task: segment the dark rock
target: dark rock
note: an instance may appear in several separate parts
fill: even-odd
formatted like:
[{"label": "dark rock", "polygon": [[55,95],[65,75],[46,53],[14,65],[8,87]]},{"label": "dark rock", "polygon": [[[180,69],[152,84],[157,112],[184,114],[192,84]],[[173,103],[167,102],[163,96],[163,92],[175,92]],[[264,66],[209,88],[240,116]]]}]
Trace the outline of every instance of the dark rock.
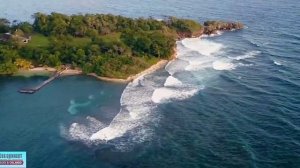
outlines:
[{"label": "dark rock", "polygon": [[178,38],[178,40],[181,40],[185,38],[198,37],[199,37],[204,34],[206,35],[217,34],[217,31],[224,31],[239,30],[244,28],[244,26],[242,23],[238,22],[233,22],[215,21],[206,21],[205,23],[204,21],[204,26],[200,27],[202,28],[198,30],[193,32],[187,31],[181,31],[177,32]]},{"label": "dark rock", "polygon": [[211,35],[209,34],[214,34],[218,31],[225,31],[236,30],[243,29],[244,27],[244,25],[242,23],[238,22],[232,22],[216,21],[208,21],[204,22],[204,34]]}]

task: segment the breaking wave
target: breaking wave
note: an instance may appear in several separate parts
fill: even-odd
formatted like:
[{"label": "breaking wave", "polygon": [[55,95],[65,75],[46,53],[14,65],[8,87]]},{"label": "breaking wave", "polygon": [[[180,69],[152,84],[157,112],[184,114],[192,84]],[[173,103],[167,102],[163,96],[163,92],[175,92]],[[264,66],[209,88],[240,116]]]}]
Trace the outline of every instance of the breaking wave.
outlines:
[{"label": "breaking wave", "polygon": [[235,65],[232,63],[228,61],[217,60],[219,61],[214,61],[213,64],[213,68],[216,70],[231,70],[235,68]]},{"label": "breaking wave", "polygon": [[[209,35],[205,35],[207,34],[200,36],[203,38],[214,37],[222,35],[224,32],[222,31],[217,31],[217,32]],[[235,31],[235,29],[234,29],[230,31]]]},{"label": "breaking wave", "polygon": [[[108,141],[117,138],[121,137],[129,131],[136,131],[134,128],[143,129],[144,123],[155,122],[155,118],[152,118],[153,112],[155,107],[151,99],[152,94],[154,89],[151,84],[147,83],[149,79],[141,77],[128,84],[122,95],[121,100],[121,110],[108,126],[104,128],[93,134],[90,138],[90,140],[95,141],[102,141],[100,140]],[[138,140],[140,135],[136,135],[135,139]],[[143,130],[146,132],[146,129]]]},{"label": "breaking wave", "polygon": [[152,101],[156,103],[160,103],[174,99],[177,100],[182,100],[190,97],[197,93],[200,90],[195,87],[189,88],[184,88],[180,89],[176,88],[169,88],[163,87],[155,90],[152,96]]},{"label": "breaking wave", "polygon": [[181,86],[182,84],[182,82],[176,78],[172,76],[170,76],[166,79],[166,83],[165,81],[164,86],[168,87],[169,86]]},{"label": "breaking wave", "polygon": [[277,60],[273,60],[273,63],[278,66],[281,66],[282,64],[283,63]]},{"label": "breaking wave", "polygon": [[108,125],[92,117],[87,117],[85,123],[73,123],[68,129],[64,129],[65,134],[70,140],[82,141],[88,144],[108,144],[112,145],[119,150],[130,150],[136,144],[151,140],[155,128],[158,124],[161,116],[157,109],[158,105],[167,102],[186,99],[196,94],[208,84],[210,80],[224,70],[232,70],[241,64],[233,62],[257,56],[258,52],[249,52],[244,55],[233,58],[225,57],[224,52],[225,47],[223,44],[214,42],[207,39],[195,38],[189,38],[177,42],[177,58],[169,62],[166,66],[164,70],[159,71],[140,77],[129,83],[123,92],[120,100],[121,107],[119,112]]},{"label": "breaking wave", "polygon": [[202,55],[209,56],[221,50],[223,46],[222,44],[213,42],[206,39],[194,38],[187,38],[183,40],[182,39],[181,43],[183,46],[193,51],[197,51],[198,52]]},{"label": "breaking wave", "polygon": [[259,51],[249,51],[251,52],[247,52],[246,54],[235,57],[228,57],[235,60],[242,60],[252,58],[256,56],[262,52]]}]

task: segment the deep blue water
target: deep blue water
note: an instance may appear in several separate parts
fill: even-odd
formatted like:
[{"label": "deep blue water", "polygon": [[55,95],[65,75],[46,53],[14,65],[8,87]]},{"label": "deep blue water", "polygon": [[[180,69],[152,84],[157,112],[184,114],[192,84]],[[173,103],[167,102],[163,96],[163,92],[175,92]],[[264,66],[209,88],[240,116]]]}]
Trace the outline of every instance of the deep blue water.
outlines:
[{"label": "deep blue water", "polygon": [[15,91],[20,87],[33,85],[41,81],[46,77],[20,78],[0,78],[0,150],[18,150],[27,151],[28,167],[63,168],[124,167],[249,167],[267,168],[280,167],[291,168],[300,167],[300,32],[300,1],[292,0],[243,1],[237,0],[227,1],[165,0],[167,1],[109,0],[62,0],[46,1],[31,0],[24,3],[19,0],[12,0],[0,4],[0,16],[11,19],[30,20],[31,14],[38,11],[49,12],[56,11],[70,14],[75,13],[111,13],[134,17],[144,17],[153,16],[157,18],[170,15],[203,21],[209,19],[237,20],[246,24],[248,28],[244,30],[224,33],[220,36],[184,40],[178,43],[178,59],[170,63],[166,68],[144,77],[127,86],[98,81],[92,78],[82,76],[61,78],[33,95],[20,95]]}]

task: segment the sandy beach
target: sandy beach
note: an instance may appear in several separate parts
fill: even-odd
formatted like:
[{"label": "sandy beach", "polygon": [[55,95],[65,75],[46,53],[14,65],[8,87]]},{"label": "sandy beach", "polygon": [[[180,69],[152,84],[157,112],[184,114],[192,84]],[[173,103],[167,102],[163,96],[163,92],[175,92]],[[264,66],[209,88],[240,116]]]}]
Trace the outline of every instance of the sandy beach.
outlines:
[{"label": "sandy beach", "polygon": [[[141,72],[137,74],[129,76],[127,79],[112,78],[106,77],[101,77],[94,73],[86,74],[88,75],[104,81],[122,83],[128,83],[141,76],[146,75],[164,67],[168,62],[170,60],[160,60],[155,64]],[[37,75],[50,75],[57,71],[57,69],[48,67],[37,67],[35,68],[34,68],[26,70],[20,70],[14,75],[19,76],[28,76],[26,77]],[[66,69],[68,70],[64,70],[61,74],[61,76],[68,76],[77,75],[81,75],[84,73],[79,69]],[[176,57],[172,56],[171,58],[173,59]]]},{"label": "sandy beach", "polygon": [[98,79],[105,81],[121,83],[128,83],[141,76],[149,74],[159,69],[164,67],[168,62],[168,60],[160,60],[160,61],[143,71],[137,74],[129,76],[127,79],[111,78],[107,77],[103,77],[99,76],[94,73],[91,73],[87,75],[92,76]]},{"label": "sandy beach", "polygon": [[[174,53],[172,55],[169,60],[161,60],[157,62],[157,63],[153,65],[141,72],[137,74],[129,76],[127,79],[111,78],[107,77],[103,77],[99,76],[94,73],[87,74],[90,76],[96,77],[98,79],[105,81],[121,83],[128,83],[138,78],[138,77],[146,75],[151,73],[164,67],[168,64],[169,61],[173,61],[172,60],[177,58],[177,51],[175,46],[174,51]],[[77,75],[75,70],[74,72],[75,74],[76,75]],[[75,75],[71,73],[70,73],[71,75]]]},{"label": "sandy beach", "polygon": [[[132,81],[141,76],[143,76],[151,73],[166,66],[168,62],[174,59],[176,59],[177,52],[176,51],[176,46],[174,49],[174,55],[173,53],[169,60],[161,60],[156,63],[138,74],[132,75],[125,79],[115,78],[106,77],[98,76],[98,75],[94,73],[86,74],[89,76],[95,77],[96,78],[100,80],[111,82],[122,83],[128,83]],[[25,70],[20,70],[14,75],[17,76],[23,76],[28,77],[38,75],[44,75],[48,76],[56,72],[57,70],[56,68],[48,67],[36,67],[31,69]],[[83,74],[82,70],[78,69],[65,69],[61,74],[61,76],[68,76],[77,75],[81,75]]]}]

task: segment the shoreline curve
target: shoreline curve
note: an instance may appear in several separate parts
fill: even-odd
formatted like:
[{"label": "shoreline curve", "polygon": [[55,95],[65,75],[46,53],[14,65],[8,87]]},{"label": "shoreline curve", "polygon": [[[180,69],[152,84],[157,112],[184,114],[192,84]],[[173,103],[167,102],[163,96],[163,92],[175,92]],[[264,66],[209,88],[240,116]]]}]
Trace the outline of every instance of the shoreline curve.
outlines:
[{"label": "shoreline curve", "polygon": [[[83,75],[91,76],[103,81],[118,83],[128,83],[140,77],[151,73],[157,70],[165,67],[170,60],[174,59],[176,57],[172,56],[172,59],[168,60],[166,60],[164,59],[159,61],[148,68],[136,74],[132,75],[125,79],[118,78],[114,78],[99,76],[97,74],[93,73],[85,74],[79,69],[70,69],[64,70],[61,74],[62,77],[68,76]],[[20,70],[13,76],[23,76],[27,77],[41,75],[51,75],[51,74],[56,72],[58,70],[54,68],[44,67],[37,67],[27,70]],[[174,56],[176,53],[175,51],[175,53]]]}]

